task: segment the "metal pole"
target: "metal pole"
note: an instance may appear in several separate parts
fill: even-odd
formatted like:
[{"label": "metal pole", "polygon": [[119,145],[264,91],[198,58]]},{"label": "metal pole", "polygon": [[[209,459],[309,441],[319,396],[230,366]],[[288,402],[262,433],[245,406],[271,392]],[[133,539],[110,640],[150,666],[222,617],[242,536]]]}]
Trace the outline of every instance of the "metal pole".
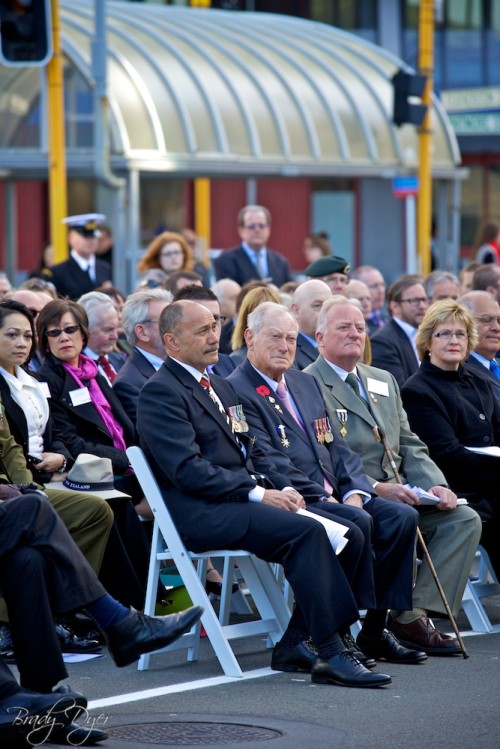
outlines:
[{"label": "metal pole", "polygon": [[419,130],[419,165],[418,169],[419,183],[419,191],[417,205],[417,231],[420,272],[425,275],[429,273],[431,268],[431,225],[432,203],[432,165],[431,152],[432,142],[431,119],[431,96],[433,88],[434,46],[434,0],[420,0],[419,17],[419,51],[418,55],[419,73],[428,77],[422,97],[422,103],[427,105],[427,110],[423,123]]},{"label": "metal pole", "polygon": [[210,180],[207,178],[196,178],[194,181],[194,189],[195,229],[196,233],[202,240],[202,261],[206,268],[209,266],[209,260],[208,251],[211,246],[211,201]]},{"label": "metal pole", "polygon": [[[441,584],[419,527],[417,525],[417,539],[420,545],[438,590],[440,596],[442,600],[448,617],[461,649],[464,660],[469,657],[455,619],[450,607],[443,588]],[[376,427],[381,440],[395,478],[398,484],[403,484],[397,468],[392,451],[381,429]]]},{"label": "metal pole", "polygon": [[67,195],[64,106],[62,52],[60,40],[60,28],[58,0],[51,0],[53,47],[53,55],[47,66],[48,104],[49,181],[50,227],[51,242],[54,248],[54,262],[59,263],[67,258],[67,231],[61,220],[67,215]]}]

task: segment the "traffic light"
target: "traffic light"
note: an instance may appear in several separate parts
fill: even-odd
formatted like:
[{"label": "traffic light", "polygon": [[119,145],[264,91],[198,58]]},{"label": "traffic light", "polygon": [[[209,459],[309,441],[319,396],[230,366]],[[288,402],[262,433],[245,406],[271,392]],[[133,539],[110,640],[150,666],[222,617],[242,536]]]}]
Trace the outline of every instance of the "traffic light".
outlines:
[{"label": "traffic light", "polygon": [[24,66],[41,66],[46,64],[52,55],[51,4],[51,0],[0,0],[0,63],[11,67]]},{"label": "traffic light", "polygon": [[407,123],[417,126],[421,125],[425,117],[427,110],[427,106],[421,103],[415,103],[410,99],[416,97],[420,99],[424,91],[427,80],[426,76],[409,73],[399,70],[392,78],[394,93],[394,98],[393,121],[397,126]]}]

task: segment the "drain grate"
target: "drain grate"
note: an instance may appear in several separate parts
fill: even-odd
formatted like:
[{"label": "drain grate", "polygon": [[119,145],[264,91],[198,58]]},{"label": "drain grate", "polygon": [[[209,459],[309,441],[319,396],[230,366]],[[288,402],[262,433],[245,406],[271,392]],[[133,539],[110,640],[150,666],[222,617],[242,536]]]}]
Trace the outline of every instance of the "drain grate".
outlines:
[{"label": "drain grate", "polygon": [[167,746],[193,746],[220,745],[237,743],[262,742],[269,741],[281,738],[284,734],[280,731],[264,727],[233,723],[195,722],[163,722],[159,723],[136,724],[107,728],[110,738],[117,739],[127,742]]}]

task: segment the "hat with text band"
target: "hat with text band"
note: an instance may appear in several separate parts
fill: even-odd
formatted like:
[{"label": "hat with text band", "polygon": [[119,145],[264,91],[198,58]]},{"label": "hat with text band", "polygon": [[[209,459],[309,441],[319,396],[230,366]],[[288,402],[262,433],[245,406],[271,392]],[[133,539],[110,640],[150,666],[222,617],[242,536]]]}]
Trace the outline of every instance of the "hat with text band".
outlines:
[{"label": "hat with text band", "polygon": [[100,235],[99,227],[106,218],[105,214],[95,213],[86,213],[88,214],[73,215],[62,219],[62,223],[66,225],[69,229],[77,232],[85,237],[93,237],[98,238]]},{"label": "hat with text band", "polygon": [[309,265],[305,271],[305,275],[311,278],[320,278],[335,273],[340,273],[348,275],[350,268],[348,261],[341,257],[329,255],[320,258]]},{"label": "hat with text band", "polygon": [[129,497],[129,495],[119,491],[114,488],[114,479],[111,460],[109,458],[99,457],[91,454],[81,453],[68,473],[66,479],[62,482],[50,482],[50,489],[54,489],[69,490],[91,494],[107,499],[118,497]]}]

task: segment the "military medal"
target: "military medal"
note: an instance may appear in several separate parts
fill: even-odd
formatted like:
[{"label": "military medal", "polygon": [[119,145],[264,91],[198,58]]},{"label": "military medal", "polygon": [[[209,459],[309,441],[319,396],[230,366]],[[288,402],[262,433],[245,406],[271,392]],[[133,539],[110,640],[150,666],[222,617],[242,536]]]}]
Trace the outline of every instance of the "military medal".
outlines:
[{"label": "military medal", "polygon": [[374,403],[377,403],[378,401],[376,397],[373,393],[369,392],[369,395],[371,399]]},{"label": "military medal", "polygon": [[[334,441],[331,425],[328,417],[324,418],[325,425],[324,438],[326,443],[328,444]],[[341,435],[344,436],[346,435]]]},{"label": "military medal", "polygon": [[242,404],[228,407],[227,412],[230,419],[233,430],[238,433],[245,433],[249,431],[248,423],[244,414]]},{"label": "military medal", "polygon": [[340,431],[341,436],[345,438],[347,434],[346,426],[348,418],[348,414],[347,409],[336,409],[337,418],[341,426]]},{"label": "military medal", "polygon": [[290,447],[290,443],[286,435],[285,426],[283,425],[279,425],[276,427],[278,434],[279,434],[282,446],[286,448]]}]

